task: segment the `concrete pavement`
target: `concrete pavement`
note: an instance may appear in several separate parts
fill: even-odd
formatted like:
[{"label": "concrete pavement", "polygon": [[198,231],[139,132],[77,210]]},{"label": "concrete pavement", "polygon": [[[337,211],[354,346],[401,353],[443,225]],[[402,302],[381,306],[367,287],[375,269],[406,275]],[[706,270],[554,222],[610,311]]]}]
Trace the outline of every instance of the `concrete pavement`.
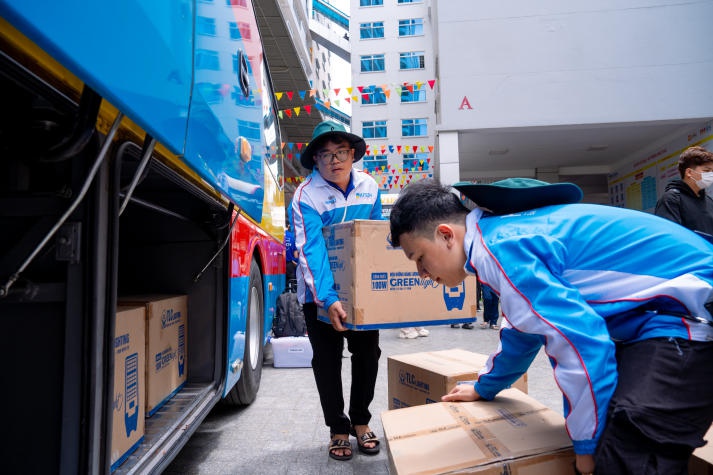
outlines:
[{"label": "concrete pavement", "polygon": [[[356,440],[351,438],[354,455],[351,461],[341,462],[330,459],[327,453],[329,430],[324,424],[311,368],[274,368],[271,359],[271,352],[268,345],[261,385],[256,401],[247,407],[237,408],[215,407],[164,474],[288,474],[292,475],[339,474],[388,474],[388,455],[383,439],[381,452],[374,456],[368,456],[356,451]],[[488,329],[480,329],[476,323],[474,330],[469,330],[442,325],[427,327],[432,332],[429,336],[411,340],[398,338],[399,329],[381,330],[380,335],[381,358],[374,401],[371,406],[372,417],[371,428],[382,440],[383,436],[380,414],[388,409],[387,389],[387,358],[392,355],[457,348],[487,354],[497,348],[499,332]],[[528,372],[529,395],[562,414],[562,397],[553,380],[551,368],[542,350]],[[343,375],[345,399],[348,407],[350,365],[349,352],[345,349]]]}]

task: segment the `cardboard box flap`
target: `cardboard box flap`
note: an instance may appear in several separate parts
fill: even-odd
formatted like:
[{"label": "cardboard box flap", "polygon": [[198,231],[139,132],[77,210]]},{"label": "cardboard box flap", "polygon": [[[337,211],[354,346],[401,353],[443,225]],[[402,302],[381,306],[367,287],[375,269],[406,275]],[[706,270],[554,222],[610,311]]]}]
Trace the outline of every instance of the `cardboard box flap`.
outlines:
[{"label": "cardboard box flap", "polygon": [[550,454],[571,454],[571,442],[565,430],[563,417],[516,389],[503,390],[494,401],[484,401],[449,403],[437,403],[388,411],[382,414],[382,420],[391,460],[397,473],[429,475],[433,474],[456,473],[469,469],[466,473],[490,473],[489,467],[493,469],[493,473],[501,473],[503,464],[519,467],[513,473],[525,473],[531,458],[538,458],[537,470],[542,470],[543,456]]},{"label": "cardboard box flap", "polygon": [[405,363],[430,371],[436,372],[448,377],[457,376],[462,374],[471,372],[477,374],[484,366],[489,356],[459,349],[416,353],[391,356],[388,358]]}]

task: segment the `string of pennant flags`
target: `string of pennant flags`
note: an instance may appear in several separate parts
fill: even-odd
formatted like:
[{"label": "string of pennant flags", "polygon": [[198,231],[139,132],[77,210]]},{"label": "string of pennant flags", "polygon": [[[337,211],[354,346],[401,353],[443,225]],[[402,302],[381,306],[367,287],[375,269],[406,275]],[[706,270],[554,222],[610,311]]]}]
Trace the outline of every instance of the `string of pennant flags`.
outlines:
[{"label": "string of pennant flags", "polygon": [[[342,100],[348,103],[357,103],[361,100],[362,102],[368,100],[370,93],[379,92],[383,93],[387,100],[391,98],[391,91],[393,90],[399,98],[403,90],[407,90],[412,93],[420,90],[427,85],[432,91],[435,86],[436,80],[432,79],[427,81],[416,81],[412,83],[387,84],[325,89],[322,89],[323,97],[328,98],[321,103],[329,110],[333,105],[340,106]],[[315,89],[308,90],[288,91],[283,91],[275,92],[275,96],[278,102],[285,98],[291,102],[298,96],[302,102],[307,97],[314,97],[318,91]],[[278,110],[278,117],[282,120],[285,116],[289,118],[298,117],[304,111],[310,116],[314,107],[312,104],[304,104],[300,106]]]}]

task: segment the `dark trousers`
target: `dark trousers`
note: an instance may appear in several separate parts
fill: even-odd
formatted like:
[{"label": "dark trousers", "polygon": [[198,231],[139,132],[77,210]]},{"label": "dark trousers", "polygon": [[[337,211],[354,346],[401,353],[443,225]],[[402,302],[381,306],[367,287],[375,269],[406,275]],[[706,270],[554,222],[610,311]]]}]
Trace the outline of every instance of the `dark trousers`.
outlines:
[{"label": "dark trousers", "polygon": [[497,324],[499,317],[499,297],[489,286],[482,286],[483,298],[483,318],[484,322],[493,325]]},{"label": "dark trousers", "polygon": [[608,410],[606,425],[595,454],[597,475],[642,474],[687,475],[688,460],[694,448],[704,445],[703,437],[713,421],[713,342],[700,342],[671,338],[659,338],[617,346],[618,384]]},{"label": "dark trousers", "polygon": [[[372,417],[368,407],[373,400],[378,368],[378,363],[381,352],[379,345],[379,330],[365,331],[353,331],[337,332],[332,325],[318,320],[317,315],[318,306],[308,303],[303,306],[309,339],[313,350],[312,367],[326,424],[332,434],[347,434],[351,425],[367,425]],[[351,386],[349,404],[349,417],[344,412],[344,400],[341,374],[344,339],[347,339],[347,347],[352,356]]]}]

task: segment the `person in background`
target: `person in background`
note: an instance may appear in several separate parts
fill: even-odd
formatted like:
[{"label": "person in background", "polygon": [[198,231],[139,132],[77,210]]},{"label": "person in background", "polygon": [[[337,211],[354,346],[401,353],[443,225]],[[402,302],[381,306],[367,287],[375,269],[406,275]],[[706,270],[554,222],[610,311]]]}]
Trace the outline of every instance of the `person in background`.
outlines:
[{"label": "person in background", "polygon": [[[366,144],[363,138],[346,131],[343,125],[332,121],[324,121],[316,126],[311,140],[300,157],[301,164],[312,171],[295,191],[292,204],[292,217],[299,260],[297,271],[297,286],[298,300],[303,306],[309,340],[313,351],[312,367],[325,422],[330,431],[329,456],[336,460],[350,460],[353,454],[349,435],[355,435],[359,452],[371,455],[378,453],[380,442],[369,427],[371,416],[369,406],[373,399],[380,355],[379,330],[361,331],[348,330],[343,323],[347,316],[338,297],[322,231],[324,226],[357,219],[382,220],[380,192],[377,185],[371,176],[352,167],[365,154]],[[342,358],[345,339],[352,357],[351,386],[348,415],[344,413],[344,398],[342,384]],[[328,317],[328,324],[317,317],[319,312]]]},{"label": "person in background", "polygon": [[498,323],[499,315],[499,297],[489,286],[480,284],[482,285],[483,303],[483,322],[479,325],[483,329],[489,328],[495,330],[499,329]]},{"label": "person in background", "polygon": [[286,256],[286,275],[287,287],[291,290],[297,290],[292,288],[296,285],[296,270],[298,262],[298,252],[296,246],[294,232],[292,231],[291,220],[291,212],[288,212],[288,218],[284,235],[284,241]]},{"label": "person in background", "polygon": [[666,185],[664,193],[656,204],[655,214],[680,224],[691,230],[713,236],[713,199],[706,193],[706,189],[713,184],[713,153],[699,146],[694,146],[688,148],[681,153],[678,163],[678,168],[681,179],[671,181]]},{"label": "person in background", "polygon": [[459,385],[441,399],[445,401],[490,400],[523,375],[543,346],[553,367],[554,377],[564,396],[565,427],[573,442],[577,471],[586,474],[685,474],[692,450],[705,444],[703,438],[713,419],[713,244],[681,226],[648,213],[602,205],[580,204],[582,190],[570,183],[550,184],[532,179],[512,178],[487,185],[463,183],[453,186],[478,206],[470,212],[451,188],[432,180],[420,180],[405,186],[390,213],[391,239],[415,264],[420,276],[452,287],[477,270],[479,280],[499,294],[503,317],[498,348],[489,358],[475,385]]}]

